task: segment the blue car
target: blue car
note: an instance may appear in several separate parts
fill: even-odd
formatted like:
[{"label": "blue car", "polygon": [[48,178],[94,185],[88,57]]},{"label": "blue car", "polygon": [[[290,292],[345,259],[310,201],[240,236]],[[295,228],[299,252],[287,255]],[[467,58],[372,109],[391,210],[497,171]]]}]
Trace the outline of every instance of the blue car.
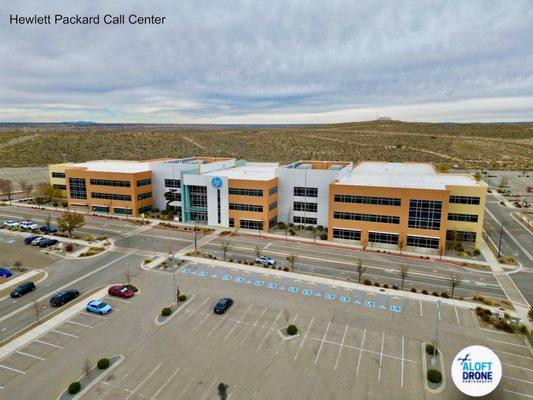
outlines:
[{"label": "blue car", "polygon": [[35,239],[39,238],[41,236],[37,236],[34,235],[27,237],[24,239],[24,243],[28,245],[32,243]]},{"label": "blue car", "polygon": [[0,277],[4,278],[8,278],[12,276],[12,272],[6,268],[0,267]]},{"label": "blue car", "polygon": [[102,301],[98,300],[93,300],[88,303],[86,307],[86,311],[98,314],[105,315],[112,311],[112,307],[108,304]]},{"label": "blue car", "polygon": [[52,226],[42,226],[38,229],[42,232],[46,234],[53,233],[55,233],[59,230],[56,227]]}]

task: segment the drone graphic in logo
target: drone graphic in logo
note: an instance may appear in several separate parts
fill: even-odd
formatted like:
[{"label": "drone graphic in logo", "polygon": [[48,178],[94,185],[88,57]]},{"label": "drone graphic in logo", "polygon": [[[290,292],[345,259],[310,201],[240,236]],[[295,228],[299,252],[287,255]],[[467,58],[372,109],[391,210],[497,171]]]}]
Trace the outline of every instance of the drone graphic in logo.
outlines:
[{"label": "drone graphic in logo", "polygon": [[469,359],[470,354],[467,353],[465,357],[464,358],[460,358],[459,356],[458,361],[462,362],[461,363],[460,365],[462,366],[466,361],[471,361],[470,357]]}]

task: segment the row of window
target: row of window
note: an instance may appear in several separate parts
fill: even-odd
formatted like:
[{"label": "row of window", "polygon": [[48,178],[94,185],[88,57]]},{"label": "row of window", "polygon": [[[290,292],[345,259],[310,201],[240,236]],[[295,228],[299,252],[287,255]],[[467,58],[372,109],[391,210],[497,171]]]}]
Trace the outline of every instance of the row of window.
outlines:
[{"label": "row of window", "polygon": [[131,186],[129,181],[116,180],[96,179],[90,179],[90,184],[96,186],[103,186],[124,187],[129,187]]},{"label": "row of window", "polygon": [[182,195],[181,197],[181,193],[177,192],[166,192],[164,195],[165,199],[168,201],[181,201]]},{"label": "row of window", "polygon": [[272,202],[269,206],[269,211],[271,211],[277,208],[278,204],[278,203],[279,202],[276,201]]},{"label": "row of window", "polygon": [[[115,214],[132,215],[132,209],[128,208],[124,208],[116,207],[118,208],[113,208],[114,215]],[[92,206],[92,211],[95,212],[109,213],[110,209],[109,207],[103,206]],[[140,213],[142,209],[139,209]]]},{"label": "row of window", "polygon": [[439,245],[439,239],[435,238],[416,236],[407,235],[407,246],[438,249]]},{"label": "row of window", "polygon": [[395,206],[401,206],[401,199],[397,198],[376,197],[362,196],[345,195],[337,194],[333,197],[335,202],[345,203],[364,204],[378,205]]},{"label": "row of window", "polygon": [[278,191],[278,187],[273,187],[269,189],[269,195],[271,196],[277,193]]},{"label": "row of window", "polygon": [[262,221],[250,220],[240,219],[240,228],[246,229],[261,230],[263,229],[263,223]]},{"label": "row of window", "polygon": [[471,222],[478,222],[478,215],[472,214],[449,213],[448,216],[448,220],[454,221]]},{"label": "row of window", "polygon": [[333,228],[333,238],[337,239],[352,240],[359,241],[361,238],[361,232],[356,230],[343,229],[337,228]]},{"label": "row of window", "polygon": [[152,198],[152,192],[147,192],[145,193],[139,194],[137,197],[138,200],[142,200]]},{"label": "row of window", "polygon": [[298,224],[303,224],[316,225],[317,223],[317,218],[308,217],[294,216],[293,217],[293,223]]},{"label": "row of window", "polygon": [[238,195],[245,196],[262,197],[263,195],[263,190],[261,189],[256,189],[236,188],[229,188],[228,190],[230,195]]},{"label": "row of window", "polygon": [[454,240],[470,243],[475,243],[476,241],[476,232],[459,231],[453,230],[447,230],[446,233],[446,240],[452,241],[456,241]]},{"label": "row of window", "polygon": [[430,230],[439,230],[441,225],[442,209],[442,201],[421,200],[411,199],[409,206],[409,212],[408,225],[410,228],[414,228]]},{"label": "row of window", "polygon": [[269,229],[272,228],[277,225],[277,216],[275,216],[269,220]]},{"label": "row of window", "polygon": [[70,197],[74,199],[87,199],[86,183],[84,178],[69,178],[69,187]]},{"label": "row of window", "polygon": [[54,189],[62,190],[66,190],[66,185],[60,184],[53,184]]},{"label": "row of window", "polygon": [[151,184],[151,180],[152,179],[149,178],[145,179],[137,180],[136,185],[137,183],[137,187],[139,187],[146,186]]},{"label": "row of window", "polygon": [[57,172],[52,172],[52,178],[65,178],[65,173]]},{"label": "row of window", "polygon": [[91,195],[92,198],[97,199],[115,200],[120,201],[131,201],[131,197],[130,195],[116,194],[108,193],[92,192]]},{"label": "row of window", "polygon": [[451,203],[460,204],[466,204],[479,205],[480,203],[480,199],[479,197],[465,196],[450,196],[449,202]]},{"label": "row of window", "polygon": [[192,186],[188,186],[190,195],[190,203],[191,207],[207,207],[207,188],[206,186],[202,186],[190,185]]},{"label": "row of window", "polygon": [[[439,239],[435,238],[407,235],[407,246],[430,248],[438,249],[439,243]],[[398,244],[398,234],[390,233],[369,232],[369,242],[377,243]],[[356,230],[333,228],[333,238],[338,239],[361,241],[361,232]]]},{"label": "row of window", "polygon": [[318,197],[318,188],[302,187],[294,187],[294,196],[305,197]]},{"label": "row of window", "polygon": [[400,217],[396,216],[381,215],[371,214],[366,214],[345,212],[341,212],[335,211],[334,214],[335,219],[349,220],[360,221],[364,221],[380,223],[395,224],[399,224],[400,220]]},{"label": "row of window", "polygon": [[176,188],[180,188],[181,186],[181,181],[178,179],[166,179],[164,180],[165,184],[165,187]]},{"label": "row of window", "polygon": [[230,203],[229,204],[229,209],[232,210],[244,211],[257,212],[263,212],[263,206],[260,205],[250,204]]},{"label": "row of window", "polygon": [[293,205],[293,210],[296,211],[313,212],[317,212],[317,208],[318,204],[317,203],[301,202],[294,202]]},{"label": "row of window", "polygon": [[375,243],[396,244],[397,246],[399,236],[398,234],[390,233],[385,233],[373,232],[369,231],[369,242]]}]

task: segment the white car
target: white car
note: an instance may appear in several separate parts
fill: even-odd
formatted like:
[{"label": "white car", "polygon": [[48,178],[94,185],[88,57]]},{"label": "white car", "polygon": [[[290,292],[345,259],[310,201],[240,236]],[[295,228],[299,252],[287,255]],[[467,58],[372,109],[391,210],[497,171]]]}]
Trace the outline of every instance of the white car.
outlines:
[{"label": "white car", "polygon": [[276,264],[276,260],[268,256],[261,256],[256,258],[256,263],[263,265],[274,265]]},{"label": "white car", "polygon": [[43,241],[48,239],[44,237],[39,237],[35,239],[31,242],[31,245],[35,246],[39,246],[39,244],[42,240]]},{"label": "white car", "polygon": [[19,225],[19,223],[15,221],[11,220],[8,220],[4,222],[4,226],[9,227],[18,227]]},{"label": "white car", "polygon": [[35,230],[39,228],[39,226],[35,223],[31,221],[24,221],[20,223],[20,227],[23,229]]}]

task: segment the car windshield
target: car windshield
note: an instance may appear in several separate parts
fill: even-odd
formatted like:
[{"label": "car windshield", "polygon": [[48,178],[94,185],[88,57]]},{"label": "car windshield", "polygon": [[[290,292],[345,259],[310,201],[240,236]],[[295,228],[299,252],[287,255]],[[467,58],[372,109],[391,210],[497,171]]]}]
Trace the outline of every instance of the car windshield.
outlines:
[{"label": "car windshield", "polygon": [[124,286],[125,287],[120,288],[119,290],[120,292],[124,293],[128,291],[128,288]]},{"label": "car windshield", "polygon": [[102,308],[106,307],[107,305],[107,304],[103,302],[101,303],[100,303],[96,306],[101,309]]},{"label": "car windshield", "polygon": [[229,300],[225,299],[222,299],[221,301],[220,299],[217,305],[224,306],[227,302]]}]

